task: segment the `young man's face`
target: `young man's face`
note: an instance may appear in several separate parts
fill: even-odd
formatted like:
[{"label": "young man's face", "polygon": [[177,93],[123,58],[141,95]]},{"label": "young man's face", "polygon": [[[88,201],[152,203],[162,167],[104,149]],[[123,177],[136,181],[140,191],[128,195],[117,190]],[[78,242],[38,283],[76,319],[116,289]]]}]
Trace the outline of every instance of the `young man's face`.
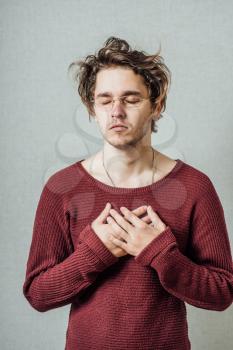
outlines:
[{"label": "young man's face", "polygon": [[[100,131],[107,142],[118,148],[123,148],[128,146],[126,145],[135,145],[143,138],[151,135],[151,121],[153,116],[151,103],[149,99],[142,101],[138,108],[132,108],[125,106],[118,99],[114,103],[112,109],[106,111],[105,107],[96,105],[94,106],[95,118],[98,123]],[[125,95],[127,91],[135,91],[139,93],[142,98],[148,98],[149,96],[148,90],[143,80],[142,76],[135,73],[132,69],[116,66],[99,71],[97,74],[94,96],[95,99],[100,94],[106,93],[105,102],[112,98],[117,98]],[[127,127],[122,130],[110,127],[117,124],[122,124]],[[133,94],[129,96],[129,100],[134,101],[138,96]]]}]

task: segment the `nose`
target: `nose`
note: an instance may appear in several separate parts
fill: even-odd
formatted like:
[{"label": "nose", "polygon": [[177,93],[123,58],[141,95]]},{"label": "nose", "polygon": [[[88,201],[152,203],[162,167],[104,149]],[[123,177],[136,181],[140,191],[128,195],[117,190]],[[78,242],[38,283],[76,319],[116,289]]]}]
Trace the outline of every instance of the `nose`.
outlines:
[{"label": "nose", "polygon": [[114,101],[112,111],[111,109],[111,113],[112,117],[125,117],[125,111],[123,107],[122,106],[121,102],[118,100],[116,101]]}]

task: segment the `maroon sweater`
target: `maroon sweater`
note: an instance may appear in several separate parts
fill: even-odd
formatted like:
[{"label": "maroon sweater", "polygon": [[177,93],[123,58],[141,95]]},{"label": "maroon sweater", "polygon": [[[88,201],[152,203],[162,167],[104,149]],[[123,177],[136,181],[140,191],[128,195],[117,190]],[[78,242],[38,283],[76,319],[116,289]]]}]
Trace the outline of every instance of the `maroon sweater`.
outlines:
[{"label": "maroon sweater", "polygon": [[[137,188],[118,188],[107,185],[91,176],[79,161],[57,172],[49,178],[42,191],[36,213],[23,290],[24,295],[34,309],[43,312],[66,305],[71,304],[68,327],[66,333],[66,350],[186,350],[191,349],[188,331],[185,303],[207,310],[223,311],[231,305],[233,298],[233,270],[230,244],[225,221],[223,207],[212,183],[207,175],[178,158],[177,163],[170,173],[160,180],[150,185]],[[130,255],[118,258],[109,251],[92,229],[90,225],[103,209],[107,201],[111,202],[113,207],[120,213],[119,206],[125,206],[131,210],[145,204],[150,205],[168,227],[135,257]]]}]

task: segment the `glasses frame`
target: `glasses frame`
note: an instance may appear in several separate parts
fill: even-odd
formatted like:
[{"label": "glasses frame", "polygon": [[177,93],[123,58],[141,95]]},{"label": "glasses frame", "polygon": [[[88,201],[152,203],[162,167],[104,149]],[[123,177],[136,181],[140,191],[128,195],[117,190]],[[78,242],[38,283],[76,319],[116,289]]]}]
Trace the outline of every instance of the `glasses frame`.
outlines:
[{"label": "glasses frame", "polygon": [[[124,95],[123,96],[112,98],[111,103],[111,107],[109,108],[108,105],[104,106],[105,105],[100,105],[96,104],[96,103],[95,99],[91,99],[91,103],[92,101],[95,106],[96,106],[107,110],[108,108],[111,111],[113,108],[115,101],[119,100],[122,105],[122,100],[130,96],[130,95]],[[140,99],[140,103],[145,100],[149,100],[151,99],[150,97],[146,98],[140,96],[136,96],[137,97]],[[134,108],[136,109],[140,107],[136,106],[138,107],[134,107],[133,105],[129,108]],[[135,95],[131,95],[132,96],[133,96]],[[107,95],[106,97],[108,97]]]}]

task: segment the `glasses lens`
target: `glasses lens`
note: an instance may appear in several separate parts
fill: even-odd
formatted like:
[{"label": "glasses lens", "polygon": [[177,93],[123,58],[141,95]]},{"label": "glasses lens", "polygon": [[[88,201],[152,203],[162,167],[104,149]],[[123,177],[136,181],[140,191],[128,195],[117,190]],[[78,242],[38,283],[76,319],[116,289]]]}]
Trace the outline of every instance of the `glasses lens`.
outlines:
[{"label": "glasses lens", "polygon": [[129,96],[124,99],[124,105],[128,108],[139,108],[142,102],[142,99],[140,97],[134,96]]},{"label": "glasses lens", "polygon": [[[122,105],[122,106],[128,109],[136,109],[140,107],[144,99],[140,97],[136,96],[123,96],[120,98],[114,100],[121,100],[120,101]],[[113,101],[113,99],[110,97],[97,97],[94,102],[96,106],[100,108],[108,111],[112,109],[114,104]]]}]

